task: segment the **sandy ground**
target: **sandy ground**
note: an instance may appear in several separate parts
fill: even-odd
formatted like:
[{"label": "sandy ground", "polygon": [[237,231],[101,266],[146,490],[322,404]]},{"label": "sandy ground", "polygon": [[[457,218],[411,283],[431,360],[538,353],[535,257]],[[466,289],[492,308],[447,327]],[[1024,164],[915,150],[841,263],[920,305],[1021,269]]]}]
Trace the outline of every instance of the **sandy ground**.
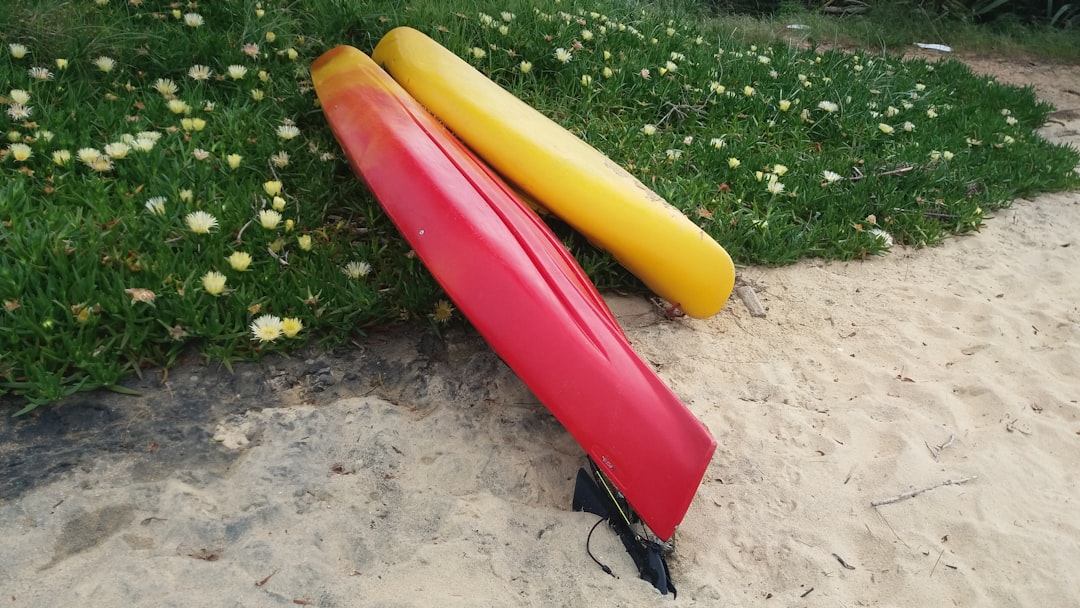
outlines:
[{"label": "sandy ground", "polygon": [[[863,606],[1071,606],[1080,601],[1080,313],[1079,192],[1022,201],[988,222],[983,232],[924,251],[898,249],[879,259],[849,263],[810,261],[780,269],[741,268],[740,279],[755,287],[768,316],[754,319],[736,299],[711,320],[666,319],[642,298],[609,300],[635,347],[713,432],[720,446],[680,531],[671,564],[679,599],[664,598],[640,579],[612,533],[600,527],[591,549],[619,578],[605,575],[586,555],[585,538],[596,517],[570,511],[572,478],[585,459],[581,449],[476,335],[461,329],[443,337],[403,330],[372,337],[350,349],[236,367],[234,374],[192,362],[132,383],[144,396],[82,395],[25,420],[0,422],[0,573],[0,605],[7,606]],[[1060,109],[1080,108],[1076,66],[1035,70]],[[1048,136],[1080,146],[1077,113],[1065,111],[1048,124]],[[929,488],[914,496],[875,508],[870,503]]]}]

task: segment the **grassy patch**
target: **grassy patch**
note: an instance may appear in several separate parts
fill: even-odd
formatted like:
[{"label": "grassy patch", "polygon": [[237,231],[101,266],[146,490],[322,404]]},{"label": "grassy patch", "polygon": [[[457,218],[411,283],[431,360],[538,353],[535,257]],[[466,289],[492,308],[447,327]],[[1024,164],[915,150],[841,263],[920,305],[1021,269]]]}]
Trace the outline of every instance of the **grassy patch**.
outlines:
[{"label": "grassy patch", "polygon": [[[782,264],[808,256],[851,258],[881,253],[893,242],[924,246],[979,227],[987,216],[1014,198],[1076,185],[1077,151],[1046,143],[1035,132],[1051,109],[1028,90],[1008,87],[974,75],[959,63],[903,62],[889,55],[796,50],[781,42],[751,44],[681,3],[661,11],[613,2],[357,2],[323,0],[301,3],[238,1],[182,6],[155,1],[76,3],[19,0],[0,19],[0,125],[0,391],[21,398],[24,411],[84,388],[116,387],[124,375],[171,363],[185,345],[196,344],[208,357],[226,362],[289,349],[311,337],[334,343],[378,324],[445,321],[449,309],[440,290],[342,159],[317,106],[306,67],[323,51],[342,42],[369,52],[382,34],[398,24],[418,27],[623,165],[705,228],[742,263]],[[557,226],[600,287],[641,288],[608,257]]]}]

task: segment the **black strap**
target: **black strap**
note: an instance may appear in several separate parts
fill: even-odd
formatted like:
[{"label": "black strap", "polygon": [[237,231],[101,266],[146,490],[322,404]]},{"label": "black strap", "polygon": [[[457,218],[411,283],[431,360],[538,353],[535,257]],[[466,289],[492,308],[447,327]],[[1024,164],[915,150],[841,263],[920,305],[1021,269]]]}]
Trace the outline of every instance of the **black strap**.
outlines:
[{"label": "black strap", "polygon": [[[649,582],[664,595],[671,593],[674,599],[678,593],[670,578],[670,572],[665,559],[662,545],[633,531],[632,523],[638,521],[636,515],[617,491],[590,460],[592,475],[584,469],[580,469],[577,476],[573,500],[574,510],[592,513],[608,521],[619,537],[638,569],[640,578]],[[610,569],[604,570],[610,574]]]}]

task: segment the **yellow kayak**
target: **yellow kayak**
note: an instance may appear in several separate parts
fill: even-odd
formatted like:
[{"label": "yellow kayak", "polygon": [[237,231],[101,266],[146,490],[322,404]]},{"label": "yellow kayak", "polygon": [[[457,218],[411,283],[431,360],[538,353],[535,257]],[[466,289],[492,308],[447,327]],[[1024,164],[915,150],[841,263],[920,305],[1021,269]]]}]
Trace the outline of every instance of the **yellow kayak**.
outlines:
[{"label": "yellow kayak", "polygon": [[612,255],[656,293],[694,318],[706,318],[720,311],[734,287],[734,266],[727,252],[697,225],[609,158],[492,81],[441,45],[415,29],[400,27],[386,33],[371,55],[398,83],[507,180]]}]

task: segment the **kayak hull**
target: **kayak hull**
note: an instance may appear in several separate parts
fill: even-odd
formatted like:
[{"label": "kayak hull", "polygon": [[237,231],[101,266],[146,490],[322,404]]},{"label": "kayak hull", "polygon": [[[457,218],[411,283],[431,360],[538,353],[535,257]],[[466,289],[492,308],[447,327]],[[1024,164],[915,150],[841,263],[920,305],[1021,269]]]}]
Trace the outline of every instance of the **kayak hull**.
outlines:
[{"label": "kayak hull", "polygon": [[720,310],[730,295],[735,280],[732,260],[720,245],[683,214],[602,153],[505,90],[441,45],[415,29],[399,26],[383,36],[371,56],[415,98],[506,179],[609,253],[654,291],[692,317],[707,318]]},{"label": "kayak hull", "polygon": [[491,346],[575,438],[655,534],[666,541],[686,513],[716,446],[711,434],[634,351],[601,297],[562,243],[515,192],[456,139],[365,54],[351,47],[336,47],[312,64],[312,78],[327,120],[357,176],[361,177],[435,278]]}]

